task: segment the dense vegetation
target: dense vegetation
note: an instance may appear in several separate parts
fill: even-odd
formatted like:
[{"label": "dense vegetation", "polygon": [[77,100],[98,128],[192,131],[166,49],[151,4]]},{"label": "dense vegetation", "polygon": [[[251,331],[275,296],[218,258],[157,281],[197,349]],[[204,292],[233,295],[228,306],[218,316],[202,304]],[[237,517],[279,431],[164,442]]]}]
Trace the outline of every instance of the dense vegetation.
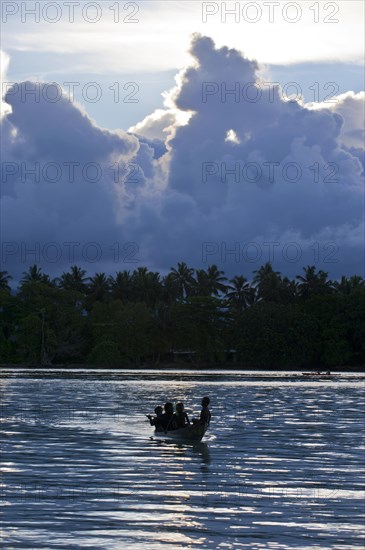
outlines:
[{"label": "dense vegetation", "polygon": [[46,364],[50,363],[88,363],[121,366],[189,361],[199,366],[218,365],[233,361],[237,366],[254,367],[326,367],[365,364],[365,280],[360,276],[344,277],[339,281],[329,281],[327,273],[309,265],[294,281],[282,276],[268,263],[255,272],[251,283],[241,274],[228,281],[223,272],[213,265],[206,270],[189,268],[185,263],[181,263],[164,277],[145,268],[119,272],[112,278],[101,272],[89,278],[81,268],[75,266],[53,281],[34,264],[25,272],[16,293],[10,291],[10,274],[0,270],[0,363]]}]

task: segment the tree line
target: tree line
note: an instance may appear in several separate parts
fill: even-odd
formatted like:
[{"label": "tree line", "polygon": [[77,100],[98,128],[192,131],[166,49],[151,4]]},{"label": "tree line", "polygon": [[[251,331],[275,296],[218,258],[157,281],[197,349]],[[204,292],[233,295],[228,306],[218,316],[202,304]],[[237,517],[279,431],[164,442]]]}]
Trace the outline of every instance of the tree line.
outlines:
[{"label": "tree line", "polygon": [[267,263],[254,272],[251,282],[241,274],[229,279],[215,264],[203,269],[194,269],[181,262],[165,276],[141,266],[133,271],[118,271],[114,277],[100,272],[88,278],[86,271],[75,265],[54,280],[34,264],[24,273],[15,293],[10,290],[11,276],[5,271],[0,271],[0,364],[90,364],[114,366],[152,365],[189,362],[201,366],[219,366],[233,362],[237,367],[266,368],[357,366],[365,364],[365,279],[359,276],[343,277],[338,281],[329,280],[327,272],[308,266],[292,280],[284,276]]}]

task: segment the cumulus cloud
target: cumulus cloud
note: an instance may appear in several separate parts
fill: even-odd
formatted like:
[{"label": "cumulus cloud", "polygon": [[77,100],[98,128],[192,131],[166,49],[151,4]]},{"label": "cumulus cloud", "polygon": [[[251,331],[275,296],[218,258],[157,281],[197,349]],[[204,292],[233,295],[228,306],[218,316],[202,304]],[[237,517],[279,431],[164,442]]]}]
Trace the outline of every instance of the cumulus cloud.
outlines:
[{"label": "cumulus cloud", "polygon": [[343,125],[342,125],[340,138],[342,143],[347,147],[364,148],[365,138],[365,130],[364,126],[365,114],[365,92],[354,93],[353,91],[349,91],[332,99],[331,103],[310,103],[306,106],[311,109],[330,109],[332,112],[340,114],[343,118]]},{"label": "cumulus cloud", "polygon": [[334,106],[333,111],[342,115],[344,122],[341,134],[341,140],[347,147],[364,148],[365,138],[364,122],[365,118],[364,106],[365,98],[365,92],[356,93],[349,92],[338,96],[338,103]]},{"label": "cumulus cloud", "polygon": [[[50,94],[46,84],[26,82],[12,86],[6,96],[6,101],[11,107],[11,112],[2,120],[2,133],[3,137],[1,203],[3,213],[2,228],[2,264],[20,272],[31,262],[42,263],[55,270],[64,269],[73,261],[92,264],[90,268],[98,269],[101,263],[113,262],[115,257],[113,246],[116,242],[122,246],[126,241],[122,224],[124,213],[134,208],[136,194],[143,196],[143,189],[148,189],[150,180],[157,180],[157,172],[154,168],[156,152],[159,148],[164,151],[163,144],[155,140],[156,151],[144,140],[120,130],[112,132],[99,127],[76,105],[63,95],[55,102],[46,99]],[[90,242],[89,252],[85,247]]]},{"label": "cumulus cloud", "polygon": [[165,140],[170,127],[176,122],[176,117],[175,113],[171,110],[166,110],[158,109],[153,113],[144,118],[144,120],[133,126],[129,130],[129,132],[139,134],[151,139],[158,138],[162,140]]},{"label": "cumulus cloud", "polygon": [[[6,77],[10,59],[8,55],[2,50],[0,50],[0,78],[1,90],[3,90],[3,85],[6,81]],[[0,118],[11,112],[10,106],[4,101],[3,97],[1,97],[0,104]]]},{"label": "cumulus cloud", "polygon": [[[3,159],[10,163],[98,163],[102,169],[100,181],[93,183],[80,177],[71,184],[64,175],[55,183],[22,176],[21,170],[13,174],[9,163],[2,199],[6,214],[4,225],[6,241],[45,241],[102,242],[106,249],[115,243],[137,243],[140,263],[163,270],[182,260],[197,266],[207,263],[218,263],[229,273],[243,272],[247,275],[261,263],[272,259],[277,268],[288,274],[298,273],[306,263],[315,263],[335,276],[363,271],[364,204],[359,125],[359,95],[349,94],[341,97],[336,107],[315,109],[297,102],[284,101],[278,87],[266,88],[260,80],[258,62],[246,58],[239,51],[225,47],[217,48],[210,38],[194,35],[190,50],[194,62],[180,73],[176,86],[168,95],[165,110],[156,111],[127,132],[103,130],[65,97],[53,104],[41,98],[37,104],[20,99],[26,83],[9,92],[7,99],[13,110],[3,121],[5,140]],[[135,264],[113,263],[110,256],[99,259],[96,269],[109,271],[134,268]],[[62,258],[54,268],[67,268],[67,258]],[[118,165],[123,165],[126,173],[116,176]],[[19,260],[15,253],[8,259]]]},{"label": "cumulus cloud", "polygon": [[[341,260],[351,245],[350,234],[359,235],[363,229],[363,192],[362,167],[358,157],[342,145],[342,131],[345,126],[346,114],[323,109],[314,111],[295,102],[284,102],[278,88],[270,89],[264,87],[260,81],[258,64],[243,57],[238,51],[226,48],[216,49],[212,40],[205,37],[195,36],[190,50],[195,63],[180,74],[180,85],[172,93],[176,107],[185,112],[193,113],[187,125],[176,128],[169,141],[169,196],[164,203],[163,213],[169,226],[179,210],[183,224],[174,227],[173,236],[184,252],[192,254],[202,242],[218,243],[218,253],[209,258],[218,261],[225,245],[232,250],[236,243],[260,242],[279,242],[281,248],[291,241],[297,242],[303,252],[303,262],[313,260],[311,246],[320,241],[325,248],[332,241],[340,253],[332,256],[346,271],[346,266]],[[362,249],[354,236],[353,250],[358,249],[357,261],[353,258],[352,269],[362,270]],[[173,249],[173,242],[168,244],[169,234],[165,239],[165,251],[154,250],[157,255]],[[258,94],[255,102],[255,91],[251,83],[256,83]],[[296,182],[296,170],[302,171]],[[332,270],[338,266],[332,264],[327,267]],[[280,253],[277,261],[284,263]],[[285,269],[291,268],[286,261]],[[235,139],[226,139],[234,134]]]}]

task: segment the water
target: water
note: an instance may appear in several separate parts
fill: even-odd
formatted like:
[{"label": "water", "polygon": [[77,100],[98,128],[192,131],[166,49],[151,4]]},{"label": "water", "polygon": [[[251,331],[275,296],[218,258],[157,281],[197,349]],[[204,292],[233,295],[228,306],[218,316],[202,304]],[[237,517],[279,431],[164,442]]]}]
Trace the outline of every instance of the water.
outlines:
[{"label": "water", "polygon": [[[216,373],[196,372],[66,371],[5,370],[1,376],[2,397],[3,458],[2,500],[5,505],[2,522],[5,548],[58,549],[177,549],[181,548],[232,549],[280,549],[345,550],[363,548],[364,418],[364,379],[358,374],[344,374],[332,379],[308,379],[288,373]],[[210,430],[200,444],[189,444],[151,440],[151,428],[143,415],[167,400],[184,400],[187,410],[199,413],[199,400],[204,395],[211,396],[213,419]]]}]

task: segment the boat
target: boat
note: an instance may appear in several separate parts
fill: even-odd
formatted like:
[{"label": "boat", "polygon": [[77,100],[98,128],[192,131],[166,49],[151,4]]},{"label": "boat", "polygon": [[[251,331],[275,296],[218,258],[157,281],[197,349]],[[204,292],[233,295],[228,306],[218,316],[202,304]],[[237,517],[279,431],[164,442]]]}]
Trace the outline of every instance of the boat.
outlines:
[{"label": "boat", "polygon": [[302,372],[302,375],[305,376],[316,376],[323,377],[338,376],[338,374],[325,372],[324,373],[318,372]]},{"label": "boat", "polygon": [[165,430],[155,430],[154,434],[155,438],[166,439],[164,438],[190,441],[201,441],[207,430],[209,425],[208,423],[203,424],[199,423],[191,424],[184,427],[173,430],[163,431]]}]

